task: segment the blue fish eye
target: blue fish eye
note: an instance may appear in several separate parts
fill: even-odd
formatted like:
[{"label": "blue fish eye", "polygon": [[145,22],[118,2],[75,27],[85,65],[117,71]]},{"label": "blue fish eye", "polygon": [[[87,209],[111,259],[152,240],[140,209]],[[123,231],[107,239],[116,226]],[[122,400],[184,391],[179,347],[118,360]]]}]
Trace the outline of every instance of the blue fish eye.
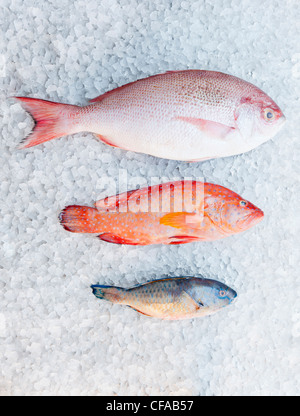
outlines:
[{"label": "blue fish eye", "polygon": [[240,205],[242,206],[246,206],[247,205],[247,201],[242,200],[241,202],[240,200]]},{"label": "blue fish eye", "polygon": [[226,295],[226,291],[224,290],[220,290],[219,292],[219,296],[222,298],[224,298]]},{"label": "blue fish eye", "polygon": [[270,119],[273,117],[273,113],[269,112],[267,114],[267,118]]}]

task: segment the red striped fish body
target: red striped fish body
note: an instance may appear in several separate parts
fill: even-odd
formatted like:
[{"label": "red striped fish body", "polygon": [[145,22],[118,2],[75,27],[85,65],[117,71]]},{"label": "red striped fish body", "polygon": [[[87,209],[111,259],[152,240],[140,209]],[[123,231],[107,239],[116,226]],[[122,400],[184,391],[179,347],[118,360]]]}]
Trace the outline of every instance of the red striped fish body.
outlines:
[{"label": "red striped fish body", "polygon": [[79,206],[68,206],[60,213],[60,221],[66,230],[73,232],[98,234],[100,239],[111,243],[137,245],[162,244],[179,244],[197,241],[212,241],[247,230],[261,220],[263,216],[263,212],[251,203],[245,200],[233,191],[218,185],[194,181],[177,181],[128,192],[96,202],[95,207]]},{"label": "red striped fish body", "polygon": [[282,126],[285,118],[281,110],[271,98],[257,87],[236,77],[219,72],[196,70],[170,72],[153,76],[133,82],[106,93],[95,99],[89,105],[82,107],[60,104],[29,98],[17,97],[25,109],[32,115],[36,122],[36,126],[32,133],[24,140],[22,147],[30,147],[61,136],[86,131],[94,133],[104,142],[115,147],[169,159],[195,161],[233,155],[251,150],[274,136]]}]

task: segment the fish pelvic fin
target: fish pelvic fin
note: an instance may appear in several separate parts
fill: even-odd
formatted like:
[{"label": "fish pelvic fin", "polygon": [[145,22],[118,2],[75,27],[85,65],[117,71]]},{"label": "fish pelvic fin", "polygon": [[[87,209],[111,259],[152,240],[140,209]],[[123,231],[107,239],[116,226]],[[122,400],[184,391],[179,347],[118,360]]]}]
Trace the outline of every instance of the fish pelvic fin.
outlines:
[{"label": "fish pelvic fin", "polygon": [[137,309],[134,307],[130,305],[126,305],[129,307],[139,313],[146,316],[150,316],[150,317],[152,316],[146,313],[141,311],[142,310]]},{"label": "fish pelvic fin", "polygon": [[127,290],[122,288],[113,286],[99,285],[92,285],[91,288],[93,290],[93,294],[99,299],[103,299],[114,303],[125,303],[124,300],[126,291]]},{"label": "fish pelvic fin", "polygon": [[35,125],[31,133],[25,138],[23,140],[19,146],[20,149],[27,148],[40,144],[53,139],[77,132],[82,131],[79,125],[77,116],[81,108],[82,107],[52,102],[40,99],[21,97],[14,97],[21,105],[33,118],[35,122]]},{"label": "fish pelvic fin", "polygon": [[59,215],[59,220],[62,226],[68,231],[76,233],[94,233],[99,232],[99,213],[97,209],[87,206],[71,205],[64,208]]}]

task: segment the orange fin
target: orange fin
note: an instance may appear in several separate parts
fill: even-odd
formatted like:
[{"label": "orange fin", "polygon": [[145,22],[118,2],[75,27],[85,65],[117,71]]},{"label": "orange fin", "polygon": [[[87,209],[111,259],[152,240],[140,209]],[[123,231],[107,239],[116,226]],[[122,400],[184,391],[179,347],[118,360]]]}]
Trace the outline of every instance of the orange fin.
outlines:
[{"label": "orange fin", "polygon": [[151,317],[151,315],[145,313],[129,305],[126,306],[128,306],[137,312],[143,315]]},{"label": "orange fin", "polygon": [[95,208],[86,206],[70,205],[62,210],[59,216],[59,220],[62,226],[68,231],[76,233],[92,233],[99,232],[99,224],[97,227],[98,218],[97,220],[98,212]]},{"label": "orange fin", "polygon": [[163,216],[160,220],[160,224],[161,224],[181,229],[198,228],[202,221],[202,217],[199,214],[182,212],[176,212],[172,213],[169,213]]},{"label": "orange fin", "polygon": [[230,133],[236,129],[234,128],[220,123],[207,120],[194,118],[190,117],[177,117],[177,120],[180,120],[191,124],[195,126],[206,134],[214,138],[226,138],[226,136]]},{"label": "orange fin", "polygon": [[139,244],[132,240],[114,235],[110,233],[104,233],[100,235],[99,234],[98,238],[106,242],[117,244],[135,245],[139,245]]},{"label": "orange fin", "polygon": [[35,126],[33,130],[21,143],[19,147],[22,148],[28,148],[65,135],[72,133],[72,118],[70,122],[70,115],[81,107],[70,105],[57,103],[38,99],[22,97],[13,97],[18,100],[22,106],[33,118],[35,122]]}]

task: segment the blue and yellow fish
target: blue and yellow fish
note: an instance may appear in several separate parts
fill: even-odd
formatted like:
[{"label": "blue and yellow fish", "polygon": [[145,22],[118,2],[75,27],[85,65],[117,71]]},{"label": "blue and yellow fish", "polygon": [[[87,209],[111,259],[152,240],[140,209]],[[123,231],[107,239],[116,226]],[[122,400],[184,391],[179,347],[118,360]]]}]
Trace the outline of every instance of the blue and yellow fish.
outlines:
[{"label": "blue and yellow fish", "polygon": [[198,277],[177,277],[175,278],[166,278],[152,281],[126,289],[120,287],[100,285],[93,285],[91,287],[95,296],[100,299],[104,299],[116,303],[126,305],[145,315],[162,319],[171,320],[185,319],[189,318],[200,317],[211,314],[228,305],[236,298],[237,294],[235,291],[224,284],[217,281]]}]

